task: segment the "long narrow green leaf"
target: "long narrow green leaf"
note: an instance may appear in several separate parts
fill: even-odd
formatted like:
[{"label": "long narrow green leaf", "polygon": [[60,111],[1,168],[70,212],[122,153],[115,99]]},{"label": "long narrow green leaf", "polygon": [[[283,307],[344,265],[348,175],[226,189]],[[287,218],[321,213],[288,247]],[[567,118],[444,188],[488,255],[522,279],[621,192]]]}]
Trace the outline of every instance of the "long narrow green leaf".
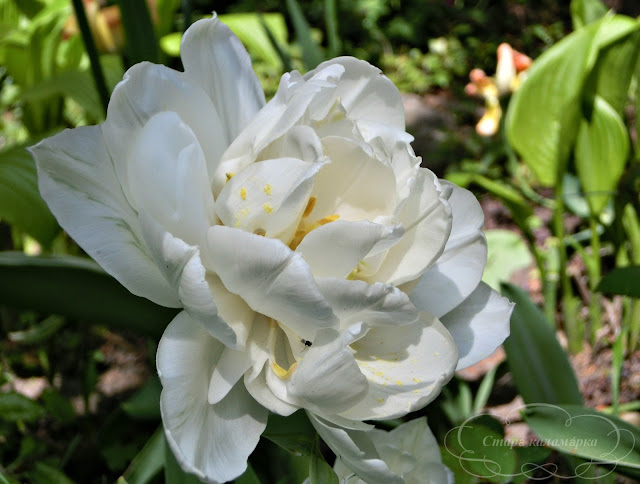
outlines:
[{"label": "long narrow green leaf", "polygon": [[122,476],[128,484],[147,484],[161,471],[164,466],[164,434],[162,425],[152,434],[152,435],[138,454],[134,458]]},{"label": "long narrow green leaf", "polygon": [[582,399],[576,378],[565,351],[561,347],[544,315],[532,302],[523,290],[511,284],[502,284],[502,294],[515,303],[515,307],[511,320],[511,332],[504,344],[508,364],[519,392],[526,403],[571,404],[582,404]]},{"label": "long narrow green leaf", "polygon": [[108,106],[109,96],[102,67],[100,63],[96,47],[87,19],[82,0],[72,0],[76,16],[86,50],[90,61],[93,77],[105,115]]},{"label": "long narrow green leaf", "polygon": [[36,167],[32,157],[22,145],[0,151],[0,217],[32,236],[45,246],[49,246],[55,236],[60,230],[56,221],[38,191]]},{"label": "long narrow green leaf", "polygon": [[128,63],[131,65],[144,61],[159,63],[159,47],[154,28],[151,19],[146,0],[117,0],[121,13],[122,23],[125,34],[125,53]]},{"label": "long narrow green leaf", "polygon": [[325,22],[328,44],[328,57],[331,58],[337,57],[340,53],[341,48],[341,44],[338,32],[338,20],[336,6],[336,0],[325,0],[324,8],[325,12]]},{"label": "long narrow green leaf", "polygon": [[603,17],[607,12],[607,7],[599,0],[572,0],[570,6],[573,28],[576,30]]},{"label": "long narrow green leaf", "polygon": [[287,0],[287,8],[296,33],[297,40],[302,50],[302,54],[305,67],[308,71],[314,68],[323,61],[323,55],[318,45],[313,38],[310,27],[297,1],[298,0]]},{"label": "long narrow green leaf", "polygon": [[598,291],[610,294],[614,294],[640,298],[640,266],[630,266],[615,269],[605,276],[600,282],[597,288]]},{"label": "long narrow green leaf", "polygon": [[103,324],[118,328],[129,329],[157,338],[179,310],[159,306],[146,299],[131,294],[113,278],[107,274],[95,263],[86,259],[68,256],[48,257],[28,257],[21,253],[3,252],[0,256],[0,304],[68,316],[76,319]]}]

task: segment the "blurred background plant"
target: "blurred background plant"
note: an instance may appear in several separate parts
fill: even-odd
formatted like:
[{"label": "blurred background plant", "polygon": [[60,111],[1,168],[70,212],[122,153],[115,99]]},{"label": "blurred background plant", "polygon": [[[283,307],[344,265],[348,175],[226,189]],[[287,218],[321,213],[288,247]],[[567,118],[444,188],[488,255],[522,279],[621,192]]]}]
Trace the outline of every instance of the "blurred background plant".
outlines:
[{"label": "blurred background plant", "polygon": [[[275,93],[281,73],[294,69],[307,71],[326,58],[350,54],[379,66],[403,92],[408,127],[424,166],[480,195],[485,212],[489,257],[484,280],[517,303],[510,337],[501,350],[479,365],[458,373],[436,402],[411,417],[426,415],[442,447],[443,460],[456,474],[456,482],[503,482],[545,476],[541,469],[519,472],[523,463],[554,464],[566,476],[615,447],[609,434],[587,422],[577,425],[582,435],[598,439],[602,447],[554,445],[536,447],[534,438],[575,438],[559,416],[533,407],[513,413],[520,405],[538,403],[557,404],[571,415],[606,416],[631,435],[611,456],[618,464],[589,465],[582,478],[604,482],[639,479],[640,365],[640,166],[638,162],[639,6],[633,1],[574,0],[570,3],[518,0],[482,1],[354,0],[221,1],[193,0],[0,0],[0,383],[0,483],[10,483],[188,482],[166,450],[159,424],[159,384],[154,367],[155,344],[175,312],[131,295],[85,256],[61,230],[38,194],[35,165],[24,148],[61,129],[102,122],[110,93],[128,66],[146,59],[180,69],[179,51],[182,32],[194,21],[215,11],[245,43],[268,98]],[[273,417],[241,483],[299,483],[309,475],[318,483],[328,451],[316,444],[316,436],[303,415],[287,419]],[[448,430],[472,418],[475,430],[463,441],[501,466],[503,476],[478,465],[463,466],[463,447],[448,439]],[[519,444],[486,447],[486,437]],[[382,424],[393,429],[400,420]]]}]

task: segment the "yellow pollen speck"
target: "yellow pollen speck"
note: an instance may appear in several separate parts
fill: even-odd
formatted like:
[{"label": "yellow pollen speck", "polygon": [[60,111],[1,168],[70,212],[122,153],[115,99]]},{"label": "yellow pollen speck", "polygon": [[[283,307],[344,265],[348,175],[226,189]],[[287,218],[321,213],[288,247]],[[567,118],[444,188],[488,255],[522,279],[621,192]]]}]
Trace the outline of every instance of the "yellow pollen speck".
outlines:
[{"label": "yellow pollen speck", "polygon": [[227,181],[231,179],[235,174],[231,172],[229,172],[224,175],[226,175],[226,179]]},{"label": "yellow pollen speck", "polygon": [[380,377],[384,377],[384,373],[383,372],[378,370],[378,371],[375,372],[375,375]]},{"label": "yellow pollen speck", "polygon": [[267,213],[272,213],[273,211],[273,207],[268,203],[264,203],[263,206],[264,211]]},{"label": "yellow pollen speck", "polygon": [[271,195],[272,189],[272,188],[271,184],[266,184],[264,188],[263,187],[264,192],[268,195]]},{"label": "yellow pollen speck", "polygon": [[398,380],[396,381],[396,385],[400,385],[399,386],[403,385],[402,381]]},{"label": "yellow pollen speck", "polygon": [[296,362],[293,363],[287,371],[275,362],[271,362],[271,366],[275,374],[281,379],[285,380],[289,378],[299,363]]},{"label": "yellow pollen speck", "polygon": [[316,204],[317,200],[317,198],[312,196],[313,197],[310,197],[307,205],[304,211],[303,216],[304,217],[308,217],[313,210]]},{"label": "yellow pollen speck", "polygon": [[254,234],[261,236],[265,236],[266,234],[266,233],[265,229],[259,228],[254,231]]},{"label": "yellow pollen speck", "polygon": [[413,381],[417,383],[421,382],[422,380],[418,378],[413,378]]},{"label": "yellow pollen speck", "polygon": [[379,398],[376,400],[380,403],[384,402],[384,399],[383,398]]},{"label": "yellow pollen speck", "polygon": [[246,200],[247,196],[247,192],[246,188],[241,188],[240,192],[240,196],[242,200]]},{"label": "yellow pollen speck", "polygon": [[416,394],[418,393],[418,390],[413,390],[413,393]]},{"label": "yellow pollen speck", "polygon": [[439,356],[439,352],[434,352],[434,356]]}]

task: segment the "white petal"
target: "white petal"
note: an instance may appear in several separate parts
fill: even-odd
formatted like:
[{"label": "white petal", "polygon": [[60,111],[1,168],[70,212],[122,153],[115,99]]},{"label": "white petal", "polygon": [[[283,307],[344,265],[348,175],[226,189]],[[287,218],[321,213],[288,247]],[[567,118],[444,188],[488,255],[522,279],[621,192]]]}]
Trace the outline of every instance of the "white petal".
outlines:
[{"label": "white petal", "polygon": [[370,330],[366,336],[351,345],[356,352],[354,356],[361,370],[369,382],[369,391],[362,401],[341,415],[349,419],[361,420],[394,418],[422,408],[437,396],[442,386],[447,383],[453,374],[457,361],[457,351],[454,341],[441,323],[435,318],[425,313],[421,313],[422,320],[412,325],[377,327]]},{"label": "white petal", "polygon": [[459,358],[457,369],[462,369],[472,365],[491,355],[503,342],[509,334],[510,317],[515,305],[485,284],[481,282],[473,293],[457,307],[441,318],[442,322],[451,334],[458,348]]},{"label": "white petal", "polygon": [[316,430],[324,441],[349,469],[365,482],[369,484],[404,484],[404,479],[390,471],[386,463],[381,459],[366,431],[348,430],[335,425],[310,412],[307,412],[310,420]]},{"label": "white petal", "polygon": [[301,253],[309,265],[315,277],[336,277],[343,278],[349,275],[359,263],[369,255],[379,243],[388,239],[398,240],[403,234],[402,226],[388,226],[367,221],[349,221],[337,220],[313,230],[306,235],[295,251]]},{"label": "white petal", "polygon": [[225,348],[222,352],[220,357],[212,373],[208,389],[208,400],[209,404],[216,404],[225,398],[244,374],[252,365],[249,353],[245,351],[240,351],[229,348]]},{"label": "white petal", "polygon": [[320,413],[337,414],[353,405],[362,399],[368,388],[367,381],[357,366],[352,353],[348,348],[349,341],[339,335],[337,331],[328,329],[319,332],[312,346],[305,352],[287,383],[287,395],[302,407]]},{"label": "white petal", "polygon": [[205,157],[209,176],[213,174],[222,154],[228,145],[223,129],[223,123],[213,103],[207,94],[195,84],[187,79],[185,75],[166,67],[143,62],[132,67],[126,72],[123,80],[115,88],[109,101],[107,120],[102,127],[107,147],[115,165],[116,172],[128,198],[130,196],[127,178],[128,163],[136,136],[149,119],[159,112],[166,111],[176,112],[180,118],[194,133]]},{"label": "white petal", "polygon": [[480,204],[472,193],[446,181],[441,182],[453,189],[448,201],[451,207],[453,220],[451,233],[441,256],[421,277],[417,285],[411,293],[411,299],[418,308],[440,317],[458,305],[472,293],[480,281],[487,259],[487,245],[482,229],[484,217]]},{"label": "white petal", "polygon": [[305,82],[297,71],[283,75],[277,92],[273,99],[260,111],[234,141],[224,154],[222,161],[215,172],[213,180],[214,194],[219,193],[226,180],[226,173],[238,173],[244,168],[257,159],[263,150],[276,140],[284,135],[299,122],[314,101],[322,103],[333,96],[337,81],[344,70],[340,65],[326,69],[313,79]]},{"label": "white petal", "polygon": [[157,359],[158,372],[163,386],[161,398],[161,410],[167,440],[178,461],[183,469],[210,483],[221,483],[236,478],[246,470],[248,457],[256,446],[267,422],[268,411],[257,403],[247,392],[242,382],[238,383],[221,402],[211,406],[207,400],[207,390],[211,374],[224,347],[182,311],[167,328],[158,346]]},{"label": "white petal", "polygon": [[355,120],[359,120],[379,122],[383,121],[387,126],[405,132],[405,115],[402,100],[399,92],[395,85],[377,68],[366,62],[352,57],[339,57],[323,63],[305,75],[306,80],[329,67],[339,65],[343,66],[345,71],[338,83],[338,88],[335,95],[340,99],[347,112],[348,117]]},{"label": "white petal", "polygon": [[261,372],[253,379],[250,380],[245,374],[245,384],[247,389],[254,399],[266,408],[275,413],[282,416],[289,416],[301,407],[289,403],[276,396],[267,384],[266,375],[270,369],[265,366]]},{"label": "white petal", "polygon": [[331,163],[325,166],[317,176],[312,195],[316,197],[317,202],[309,218],[313,220],[336,214],[343,220],[373,220],[377,217],[392,214],[396,204],[395,194],[396,190],[394,173],[390,165],[376,158],[373,152],[368,146],[346,138],[331,136],[322,140],[325,155],[331,159]]},{"label": "white petal", "polygon": [[390,249],[382,266],[376,274],[367,279],[385,282],[396,285],[415,279],[434,263],[442,253],[451,231],[452,221],[451,210],[443,194],[437,179],[433,173],[421,167],[418,171],[409,197],[400,209],[398,216],[405,229],[405,234],[401,240]]},{"label": "white petal", "polygon": [[229,292],[224,286],[218,276],[208,271],[205,276],[210,291],[219,316],[226,324],[232,328],[236,336],[236,342],[235,349],[241,351],[245,351],[248,336],[252,330],[256,314],[246,303],[242,298]]},{"label": "white petal", "polygon": [[228,346],[235,347],[237,343],[237,338],[233,329],[223,320],[219,316],[206,276],[206,270],[201,260],[199,247],[190,245],[169,233],[144,212],[139,214],[139,218],[144,239],[156,264],[162,271],[164,276],[177,291],[181,304],[193,319],[202,325],[214,337],[218,339]]},{"label": "white petal", "polygon": [[405,293],[393,286],[382,283],[369,284],[363,281],[353,281],[335,278],[318,278],[317,283],[320,290],[333,309],[340,322],[341,328],[345,329],[358,322],[363,322],[369,326],[402,325],[412,324],[419,320],[419,314]]},{"label": "white petal", "polygon": [[66,131],[42,141],[31,149],[37,165],[40,192],[62,227],[77,243],[109,273],[135,295],[145,297],[160,305],[172,307],[180,307],[177,291],[167,281],[153,260],[143,238],[137,215],[124,196],[110,156],[106,148],[100,127],[83,127]]},{"label": "white petal", "polygon": [[312,341],[318,329],[337,326],[337,320],[330,307],[318,289],[308,266],[301,255],[292,251],[280,241],[248,233],[241,230],[217,225],[209,230],[207,246],[212,263],[212,269],[220,278],[227,289],[243,298],[252,309],[276,320],[295,331],[301,337]]},{"label": "white petal", "polygon": [[217,203],[216,210],[223,224],[253,233],[260,229],[267,238],[278,238],[287,244],[292,239],[299,221],[307,205],[315,177],[323,162],[309,163],[293,158],[280,158],[253,163],[230,179],[220,193]]},{"label": "white petal", "polygon": [[147,212],[158,223],[175,236],[192,245],[202,245],[208,228],[216,223],[213,197],[208,180],[206,161],[193,132],[174,112],[160,112],[149,119],[138,135],[128,167],[129,188],[132,199],[139,211]]},{"label": "white petal", "polygon": [[276,139],[260,152],[260,158],[256,161],[287,157],[309,162],[316,162],[324,157],[320,138],[314,129],[308,126],[302,125],[295,125],[288,130],[284,135]]},{"label": "white petal", "polygon": [[255,115],[265,104],[264,94],[257,78],[253,72],[250,57],[240,41],[227,26],[220,22],[214,13],[213,18],[197,21],[187,29],[182,39],[181,54],[186,76],[203,89],[213,101],[221,117],[224,121],[223,128],[227,145],[231,143]]}]

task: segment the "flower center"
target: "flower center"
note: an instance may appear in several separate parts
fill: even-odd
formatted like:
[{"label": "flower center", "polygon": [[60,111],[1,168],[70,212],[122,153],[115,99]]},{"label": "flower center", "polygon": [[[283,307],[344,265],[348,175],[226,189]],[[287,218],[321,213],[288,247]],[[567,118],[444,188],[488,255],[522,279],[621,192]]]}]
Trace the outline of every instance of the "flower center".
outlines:
[{"label": "flower center", "polygon": [[309,200],[294,236],[289,245],[291,250],[295,250],[309,232],[319,227],[339,219],[339,215],[335,214],[327,216],[312,222],[309,221],[309,217],[313,210],[317,202],[317,198],[312,196]]}]

